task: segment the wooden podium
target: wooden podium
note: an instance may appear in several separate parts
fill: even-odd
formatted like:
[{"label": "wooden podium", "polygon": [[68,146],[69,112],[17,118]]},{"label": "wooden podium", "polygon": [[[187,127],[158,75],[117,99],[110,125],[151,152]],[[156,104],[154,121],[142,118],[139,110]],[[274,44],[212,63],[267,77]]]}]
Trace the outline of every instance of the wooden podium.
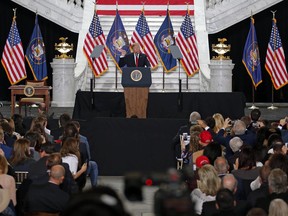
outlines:
[{"label": "wooden podium", "polygon": [[147,106],[148,100],[149,88],[151,85],[151,73],[150,68],[142,67],[125,67],[127,68],[122,68],[122,85],[124,88],[124,93],[126,108],[126,117],[129,118],[133,117],[142,118],[146,118]]}]

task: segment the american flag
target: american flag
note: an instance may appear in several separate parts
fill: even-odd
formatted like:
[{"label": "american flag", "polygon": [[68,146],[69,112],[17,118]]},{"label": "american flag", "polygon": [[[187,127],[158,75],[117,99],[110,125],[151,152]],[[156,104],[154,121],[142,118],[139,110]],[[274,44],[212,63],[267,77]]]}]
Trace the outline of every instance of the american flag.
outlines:
[{"label": "american flag", "polygon": [[8,38],[4,47],[4,51],[3,52],[1,61],[9,80],[12,85],[17,83],[26,78],[25,61],[23,48],[19,33],[17,27],[16,20],[16,16],[14,16],[13,19],[11,27],[9,33]]},{"label": "american flag", "polygon": [[279,89],[288,83],[288,78],[285,61],[285,56],[281,41],[279,32],[276,23],[276,19],[273,19],[272,26],[272,30],[268,46],[266,58],[265,67],[268,72],[270,76],[275,89],[277,90]]},{"label": "american flag", "polygon": [[158,64],[157,57],[153,40],[152,35],[151,33],[144,14],[144,11],[142,11],[136,26],[135,30],[132,35],[131,40],[131,44],[138,43],[139,43],[141,48],[141,52],[146,54],[148,58],[151,65],[151,68],[155,68]]},{"label": "american flag", "polygon": [[199,71],[199,66],[198,53],[195,32],[194,34],[192,23],[189,15],[189,11],[187,11],[183,22],[178,33],[178,35],[176,39],[176,43],[179,47],[180,50],[183,56],[183,59],[181,59],[181,63],[187,75],[190,76]]},{"label": "american flag", "polygon": [[[194,0],[181,1],[177,0],[145,0],[145,12],[146,16],[166,16],[167,4],[169,4],[169,10],[171,16],[183,16],[187,8],[188,3],[192,16],[194,13]],[[118,2],[118,8],[120,16],[136,16],[140,13],[143,8],[143,0],[122,0]],[[98,0],[97,3],[98,15],[115,15],[115,0]]]},{"label": "american flag", "polygon": [[105,45],[105,37],[103,33],[102,28],[100,24],[99,18],[95,10],[93,18],[89,28],[89,30],[85,38],[84,43],[83,50],[86,57],[88,61],[88,63],[95,76],[99,76],[105,72],[106,70],[107,72],[108,66],[107,57],[105,49],[103,49],[103,50],[99,57],[93,60],[90,56],[92,52],[96,45]]}]

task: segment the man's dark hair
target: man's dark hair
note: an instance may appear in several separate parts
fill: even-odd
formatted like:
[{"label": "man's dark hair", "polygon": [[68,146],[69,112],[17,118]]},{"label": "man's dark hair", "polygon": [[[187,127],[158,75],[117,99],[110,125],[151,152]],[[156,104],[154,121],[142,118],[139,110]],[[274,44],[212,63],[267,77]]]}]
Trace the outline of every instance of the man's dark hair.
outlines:
[{"label": "man's dark hair", "polygon": [[280,153],[276,153],[274,154],[273,154],[269,160],[269,166],[271,170],[276,169],[274,168],[279,168],[285,172],[287,175],[288,173],[288,160],[286,156],[286,155]]},{"label": "man's dark hair", "polygon": [[210,162],[210,164],[214,164],[214,162],[216,159],[216,158],[221,156],[222,154],[222,149],[220,145],[216,142],[212,142],[204,148],[203,155],[207,156]]},{"label": "man's dark hair", "polygon": [[213,129],[215,126],[215,120],[212,116],[208,116],[205,120],[205,121],[207,125],[208,127],[209,125],[209,128]]},{"label": "man's dark hair", "polygon": [[60,125],[61,127],[65,127],[66,124],[71,121],[71,118],[69,114],[64,113],[64,114],[61,115],[59,119]]},{"label": "man's dark hair", "polygon": [[40,151],[45,151],[46,154],[51,154],[56,152],[55,146],[56,145],[48,142],[43,144],[42,144],[40,148]]},{"label": "man's dark hair", "polygon": [[261,111],[258,109],[253,109],[250,114],[251,118],[251,120],[255,122],[258,121],[261,115]]},{"label": "man's dark hair", "polygon": [[275,134],[271,134],[268,139],[268,148],[272,148],[276,145],[279,144],[283,144],[283,142],[281,136],[279,134],[273,133]]},{"label": "man's dark hair", "polygon": [[39,150],[41,145],[40,141],[42,141],[41,136],[38,132],[28,131],[25,135],[24,137],[30,141],[30,147],[34,147],[37,152]]},{"label": "man's dark hair", "polygon": [[247,145],[244,145],[244,147],[242,147],[239,157],[239,165],[238,169],[243,168],[245,168],[252,169],[256,164],[255,156],[254,151],[252,147]]},{"label": "man's dark hair", "polygon": [[221,210],[223,211],[232,209],[234,206],[234,197],[232,191],[229,191],[231,190],[224,188],[226,189],[221,189],[217,192],[216,197],[216,202],[218,205],[220,212]]}]

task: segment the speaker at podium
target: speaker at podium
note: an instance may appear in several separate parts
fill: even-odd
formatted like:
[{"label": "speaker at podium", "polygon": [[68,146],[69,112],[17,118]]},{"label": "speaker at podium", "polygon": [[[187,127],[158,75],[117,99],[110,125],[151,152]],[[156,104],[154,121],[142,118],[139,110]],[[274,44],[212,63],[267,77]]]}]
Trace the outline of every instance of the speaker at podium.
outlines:
[{"label": "speaker at podium", "polygon": [[124,88],[124,93],[126,108],[126,117],[129,118],[133,117],[142,118],[147,118],[147,108],[149,89],[151,85],[152,81],[151,76],[151,72],[150,68],[144,67],[123,67],[122,70],[122,78],[121,83]]}]

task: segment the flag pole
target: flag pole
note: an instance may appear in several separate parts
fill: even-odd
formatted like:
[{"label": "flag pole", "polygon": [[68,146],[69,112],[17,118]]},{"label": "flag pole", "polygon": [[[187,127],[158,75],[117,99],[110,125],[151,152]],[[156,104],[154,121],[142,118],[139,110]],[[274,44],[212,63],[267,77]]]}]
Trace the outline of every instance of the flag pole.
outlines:
[{"label": "flag pole", "polygon": [[247,109],[254,110],[255,109],[259,109],[259,107],[255,106],[255,102],[254,104],[255,100],[255,90],[253,84],[252,87],[252,106]]},{"label": "flag pole", "polygon": [[165,75],[164,68],[163,66],[163,70],[162,83],[162,92],[165,92]]},{"label": "flag pole", "polygon": [[[188,92],[188,78],[189,78],[186,72],[186,92]],[[189,8],[189,2],[185,2],[187,7],[188,14],[190,15]],[[180,60],[179,63],[180,65]]]},{"label": "flag pole", "polygon": [[[117,69],[117,65],[115,68],[115,92],[118,92],[118,78]],[[118,13],[118,1],[116,1],[116,13]],[[115,23],[115,32],[116,34],[117,26],[117,20]],[[114,53],[114,59],[116,59],[116,50]],[[117,17],[117,14],[116,15]]]},{"label": "flag pole", "polygon": [[189,78],[187,74],[186,75],[186,92],[188,92],[188,78]]},{"label": "flag pole", "polygon": [[[267,107],[267,109],[269,109],[274,110],[279,108],[275,106],[274,105],[274,87],[272,82],[272,87],[271,94],[272,92],[271,98],[272,102],[271,100],[271,106]],[[275,15],[276,11],[271,11],[271,12],[273,15],[273,20],[275,20]],[[275,39],[274,37],[273,43],[274,43],[275,43]],[[274,44],[272,44],[274,45],[276,44]]]},{"label": "flag pole", "polygon": [[272,94],[271,99],[272,99],[271,106],[267,107],[267,109],[269,109],[274,110],[279,108],[275,106],[274,105],[274,88],[272,84],[272,91],[271,89]]},{"label": "flag pole", "polygon": [[[259,109],[259,108],[255,106],[254,101],[255,103],[255,91],[254,86],[252,81],[252,106],[247,109],[253,109],[251,110],[255,109]],[[252,34],[252,39],[253,49],[254,51],[254,45],[255,47],[254,42],[255,40],[254,35],[254,31]],[[253,14],[251,10],[251,18],[254,24]],[[254,74],[255,69],[254,64],[252,67],[252,71]],[[254,29],[255,28],[252,28],[252,32]]]},{"label": "flag pole", "polygon": [[[96,80],[94,72],[92,73],[93,75],[93,86],[92,84],[94,90],[96,86]],[[95,0],[94,7],[94,14],[97,9],[96,7],[97,1],[97,0]],[[96,31],[96,26],[94,26],[94,27]],[[94,16],[93,15],[93,17],[94,17]]]}]

